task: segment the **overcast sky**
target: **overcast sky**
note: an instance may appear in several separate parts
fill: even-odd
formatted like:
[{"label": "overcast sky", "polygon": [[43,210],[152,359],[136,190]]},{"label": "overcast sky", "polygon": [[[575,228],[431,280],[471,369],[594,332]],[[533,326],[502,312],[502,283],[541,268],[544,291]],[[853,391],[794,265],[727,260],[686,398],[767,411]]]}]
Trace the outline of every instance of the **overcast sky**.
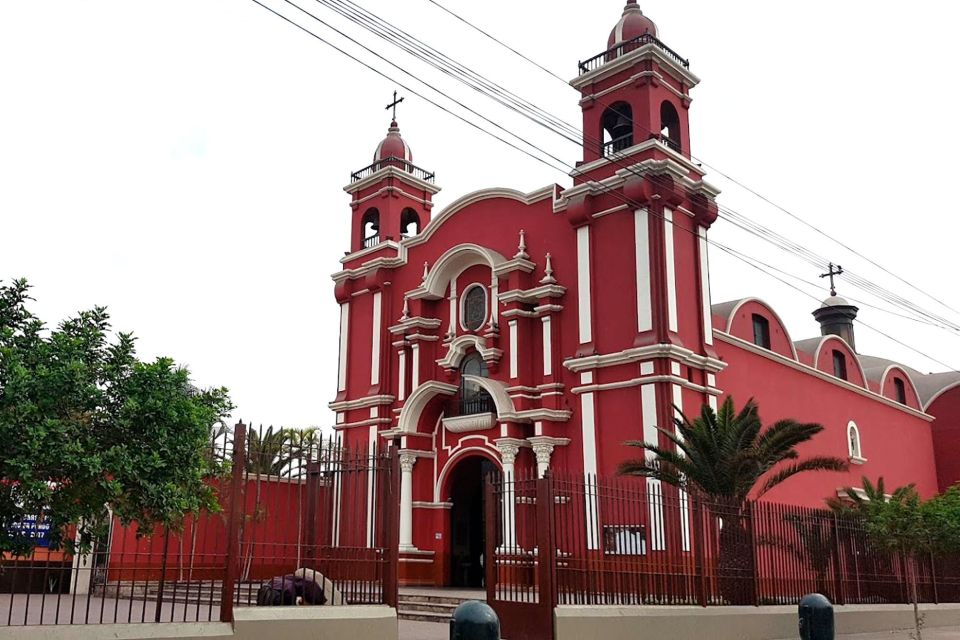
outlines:
[{"label": "overcast sky", "polygon": [[[397,85],[352,62],[248,0],[46,0],[0,0],[0,278],[26,277],[35,285],[36,309],[49,323],[96,304],[109,306],[116,328],[136,332],[142,357],[168,355],[189,366],[198,385],[227,385],[238,408],[234,417],[286,426],[331,425],[327,403],[335,393],[338,316],[330,278],[349,243],[349,198],[342,190],[351,172],[367,165],[390,120],[384,107]],[[691,132],[693,155],[863,253],[958,310],[956,156],[960,146],[956,73],[960,3],[929,0],[776,1],[643,0],[640,7],[658,23],[662,40],[686,58],[703,82],[693,93]],[[571,184],[563,174],[520,154],[400,89],[406,98],[397,115],[417,164],[437,172],[439,208],[471,190],[499,185],[529,191],[550,183]],[[530,2],[438,0],[565,78],[574,77],[578,62],[602,51],[624,0]],[[567,121],[580,125],[576,91],[479,36],[426,0],[357,2]],[[819,286],[796,283],[808,296],[713,249],[711,257],[714,303],[754,294],[779,310],[795,340],[819,333],[810,313],[826,292],[815,268],[720,222],[711,237]],[[960,323],[960,316],[818,235],[711,171],[707,179],[722,188],[721,202],[929,309]],[[861,352],[891,357],[927,372],[960,367],[960,336],[864,306],[859,318],[937,360],[931,360],[860,325],[856,338]],[[572,165],[580,149],[414,62],[348,23],[346,31]],[[262,0],[318,33],[357,50],[281,0]],[[297,1],[336,26],[346,24],[313,0]],[[842,281],[839,293],[893,310]],[[375,64],[414,88],[420,87],[379,61]]]}]

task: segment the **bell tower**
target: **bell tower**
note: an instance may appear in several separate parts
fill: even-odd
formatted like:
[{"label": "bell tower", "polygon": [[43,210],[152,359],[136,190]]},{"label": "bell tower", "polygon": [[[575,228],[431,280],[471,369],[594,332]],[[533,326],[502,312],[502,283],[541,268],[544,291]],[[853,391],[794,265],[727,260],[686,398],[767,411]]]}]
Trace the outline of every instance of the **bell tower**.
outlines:
[{"label": "bell tower", "polygon": [[635,0],[628,0],[621,17],[610,33],[606,50],[579,64],[579,76],[570,83],[582,93],[581,105],[583,113],[583,161],[576,177],[580,179],[601,179],[615,173],[615,164],[609,160],[628,158],[632,162],[648,158],[662,159],[677,154],[690,158],[688,109],[690,105],[690,90],[700,82],[689,70],[689,62],[660,40],[656,24],[643,13]]},{"label": "bell tower", "polygon": [[[435,184],[435,174],[413,164],[413,156],[410,147],[402,137],[394,114],[386,136],[376,147],[372,164],[351,174],[351,182],[343,189],[352,196],[352,219],[350,253],[373,249],[382,243],[397,242],[420,233],[429,221],[433,204],[431,197],[441,190]],[[387,106],[395,108],[398,102],[395,98],[394,104]]]}]

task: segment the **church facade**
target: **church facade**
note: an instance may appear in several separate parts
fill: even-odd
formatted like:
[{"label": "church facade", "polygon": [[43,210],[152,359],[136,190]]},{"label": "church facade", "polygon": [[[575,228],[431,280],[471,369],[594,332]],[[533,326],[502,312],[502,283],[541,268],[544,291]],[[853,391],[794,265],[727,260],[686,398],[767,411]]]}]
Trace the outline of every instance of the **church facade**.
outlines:
[{"label": "church facade", "polygon": [[[333,279],[340,310],[338,389],[330,406],[336,413],[336,429],[348,447],[399,446],[401,463],[400,578],[406,584],[476,586],[482,577],[482,480],[484,473],[613,475],[621,462],[639,453],[623,444],[627,440],[658,440],[657,426],[671,425],[678,408],[690,416],[733,395],[739,405],[755,397],[765,423],[788,417],[827,427],[802,453],[832,455],[851,460],[850,472],[800,475],[768,494],[768,500],[819,507],[842,486],[859,486],[861,476],[884,477],[889,487],[914,482],[925,496],[960,481],[960,372],[924,375],[903,365],[856,352],[854,331],[857,308],[834,296],[816,311],[820,336],[795,342],[774,309],[757,298],[714,304],[710,299],[709,231],[718,218],[717,190],[690,156],[689,108],[698,79],[683,58],[660,40],[656,25],[630,0],[601,54],[583,63],[572,86],[582,93],[584,152],[568,186],[550,185],[529,194],[497,187],[467,194],[437,213],[431,200],[439,190],[433,173],[415,165],[411,149],[394,120],[369,166],[353,174],[345,190],[351,196],[352,226],[349,250]],[[355,504],[367,511],[367,540],[377,525],[373,505]]]}]

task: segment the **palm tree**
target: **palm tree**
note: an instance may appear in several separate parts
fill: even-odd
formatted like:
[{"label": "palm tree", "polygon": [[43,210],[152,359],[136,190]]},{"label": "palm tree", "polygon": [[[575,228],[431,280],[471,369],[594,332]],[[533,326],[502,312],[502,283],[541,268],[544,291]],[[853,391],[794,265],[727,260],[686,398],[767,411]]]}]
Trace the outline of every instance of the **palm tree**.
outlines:
[{"label": "palm tree", "polygon": [[749,529],[750,499],[758,499],[777,486],[799,473],[818,471],[847,471],[847,461],[832,456],[812,456],[801,460],[796,447],[810,440],[824,429],[822,425],[786,419],[764,428],[756,404],[752,399],[737,413],[732,397],[728,397],[716,413],[708,404],[703,406],[699,417],[692,421],[682,414],[674,420],[674,430],[656,427],[669,443],[665,446],[655,442],[629,441],[627,445],[640,448],[647,452],[644,458],[625,461],[619,468],[619,474],[646,477],[698,493],[710,499],[710,509],[720,525],[719,550],[720,589],[724,597],[733,604],[748,604],[754,598],[741,587],[745,580],[753,580],[753,543]]}]

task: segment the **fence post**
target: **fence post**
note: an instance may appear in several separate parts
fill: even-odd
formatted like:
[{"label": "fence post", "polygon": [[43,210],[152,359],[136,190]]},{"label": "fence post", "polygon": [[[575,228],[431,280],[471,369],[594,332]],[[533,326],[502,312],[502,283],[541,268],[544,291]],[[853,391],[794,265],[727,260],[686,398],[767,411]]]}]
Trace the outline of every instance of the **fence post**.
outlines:
[{"label": "fence post", "polygon": [[556,543],[554,533],[554,501],[552,487],[552,478],[548,475],[536,480],[536,502],[538,539],[540,602],[549,607],[551,614],[557,603],[557,597],[554,572],[555,568]]},{"label": "fence post", "polygon": [[316,563],[317,558],[318,534],[317,527],[318,507],[320,492],[321,474],[319,462],[309,462],[307,466],[307,474],[305,492],[305,524],[303,533],[305,550],[304,557],[310,567],[318,571]]},{"label": "fence post", "polygon": [[485,538],[484,561],[486,600],[492,606],[496,597],[496,585],[498,577],[498,570],[496,554],[498,526],[497,519],[497,498],[498,494],[495,490],[493,475],[487,475],[484,481],[484,514]]},{"label": "fence post", "polygon": [[746,507],[749,526],[750,542],[750,568],[752,576],[752,588],[753,602],[754,606],[760,606],[761,598],[761,579],[759,567],[758,549],[756,531],[756,510],[759,503],[747,501]]},{"label": "fence post", "polygon": [[[158,624],[161,620],[163,602],[169,549],[169,526],[164,526],[164,535],[163,554],[161,562],[161,573],[158,586],[158,590],[156,599],[155,620]],[[171,615],[174,615],[172,610]]]},{"label": "fence post", "polygon": [[934,604],[940,604],[939,599],[935,558],[933,553],[931,550],[930,557],[930,572],[933,598]]},{"label": "fence post", "polygon": [[384,604],[396,608],[398,604],[398,581],[400,497],[400,483],[401,473],[399,455],[399,446],[394,445],[389,448],[390,454],[388,459],[389,487],[388,506],[386,527],[385,554],[386,563],[382,588]]},{"label": "fence post", "polygon": [[842,605],[846,605],[845,585],[844,576],[846,572],[844,559],[842,555],[842,542],[840,536],[840,527],[837,513],[832,513],[832,533],[834,541],[834,563],[833,561],[835,590],[834,598],[835,604]]},{"label": "fence post", "polygon": [[227,542],[220,608],[220,622],[233,622],[233,607],[238,568],[239,537],[242,523],[241,519],[244,511],[243,479],[246,459],[246,426],[240,421],[235,427],[231,475],[229,509],[227,525]]},{"label": "fence post", "polygon": [[697,584],[697,593],[699,606],[707,607],[707,591],[704,567],[704,558],[703,539],[706,535],[702,514],[702,504],[698,491],[693,491],[689,493],[692,504],[692,511],[694,524],[692,530],[694,550],[695,573]]}]

